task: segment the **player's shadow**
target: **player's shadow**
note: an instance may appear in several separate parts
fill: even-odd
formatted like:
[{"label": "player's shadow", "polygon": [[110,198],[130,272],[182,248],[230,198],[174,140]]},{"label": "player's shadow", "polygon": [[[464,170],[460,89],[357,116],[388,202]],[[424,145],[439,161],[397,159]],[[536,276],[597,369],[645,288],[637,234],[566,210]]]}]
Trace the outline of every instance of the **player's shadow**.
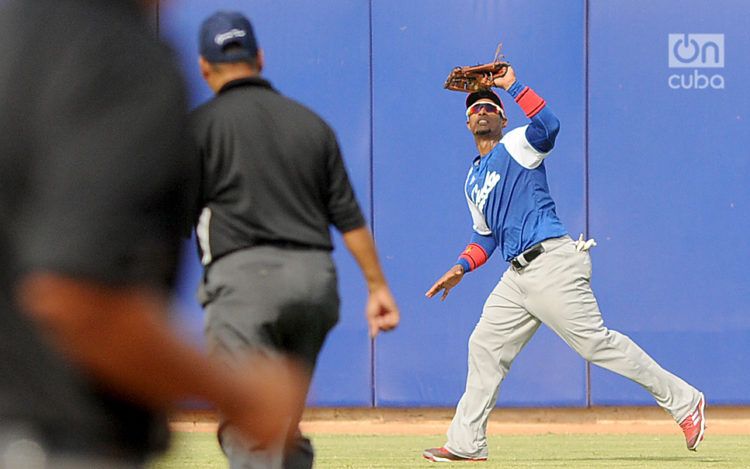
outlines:
[{"label": "player's shadow", "polygon": [[563,458],[564,461],[572,463],[579,462],[614,461],[635,462],[639,461],[642,462],[647,461],[651,462],[655,461],[668,462],[689,462],[694,463],[698,462],[703,463],[725,463],[730,461],[729,459],[711,458],[699,458],[688,456],[682,457],[666,456],[662,457],[656,456],[640,456],[620,457],[603,456],[599,457],[571,458]]}]

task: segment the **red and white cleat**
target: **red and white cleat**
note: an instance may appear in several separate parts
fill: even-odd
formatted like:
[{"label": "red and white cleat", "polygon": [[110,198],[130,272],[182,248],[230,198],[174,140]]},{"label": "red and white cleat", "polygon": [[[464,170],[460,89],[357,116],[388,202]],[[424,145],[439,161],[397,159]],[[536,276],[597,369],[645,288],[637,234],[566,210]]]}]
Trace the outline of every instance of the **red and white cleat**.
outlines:
[{"label": "red and white cleat", "polygon": [[445,447],[441,447],[439,448],[432,448],[428,449],[423,452],[423,457],[433,462],[475,462],[486,461],[488,458],[469,458],[456,455],[447,450]]},{"label": "red and white cleat", "polygon": [[690,451],[695,451],[703,439],[706,427],[705,416],[705,398],[701,392],[699,402],[690,414],[686,417],[679,424],[682,429],[685,436],[687,447]]}]

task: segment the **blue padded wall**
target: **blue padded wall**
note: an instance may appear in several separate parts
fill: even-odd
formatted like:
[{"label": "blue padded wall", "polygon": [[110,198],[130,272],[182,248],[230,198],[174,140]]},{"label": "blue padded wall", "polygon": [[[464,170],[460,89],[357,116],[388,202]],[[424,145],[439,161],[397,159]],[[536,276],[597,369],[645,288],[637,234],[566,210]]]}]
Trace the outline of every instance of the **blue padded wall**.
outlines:
[{"label": "blue padded wall", "polygon": [[[442,83],[452,66],[490,61],[499,40],[522,81],[542,95],[563,123],[556,148],[545,164],[559,214],[573,236],[587,228],[600,244],[593,252],[593,286],[607,325],[630,336],[665,367],[706,392],[709,403],[750,404],[750,342],[750,282],[744,268],[750,253],[750,203],[747,123],[750,35],[744,26],[750,18],[746,0],[693,1],[689,9],[680,1],[546,0],[527,2],[508,0],[451,2],[446,0],[213,1],[185,0],[161,3],[159,32],[175,46],[185,71],[193,106],[211,97],[198,73],[196,35],[201,20],[218,8],[239,9],[251,17],[268,62],[265,74],[281,92],[307,105],[326,118],[338,134],[353,183],[374,230],[383,265],[402,310],[402,327],[377,339],[372,357],[363,314],[366,292],[358,270],[337,236],[336,240],[343,316],[323,351],[309,402],[316,405],[397,406],[454,406],[464,389],[468,340],[486,298],[506,266],[499,257],[465,278],[444,303],[423,294],[451,265],[470,237],[471,223],[461,186],[475,149],[464,122],[463,94],[442,90]],[[544,326],[518,358],[500,394],[500,406],[584,406],[590,390],[593,405],[651,404],[651,396],[629,381],[594,366],[589,389],[585,362]],[[201,343],[202,315],[193,295],[200,273],[193,244],[186,244],[186,263],[177,300],[178,320],[191,340]],[[506,97],[511,129],[527,120],[515,104]]]},{"label": "blue padded wall", "polygon": [[[160,14],[160,31],[178,53],[185,74],[193,106],[211,98],[211,90],[204,84],[197,68],[197,37],[200,22],[215,11],[222,9],[242,11],[252,20],[260,46],[264,49],[266,61],[265,75],[280,92],[310,107],[327,120],[336,131],[352,182],[363,210],[370,217],[370,149],[369,46],[369,11],[367,2],[342,0],[319,2],[289,0],[282,3],[268,0],[244,1],[219,1],[183,0],[178,2],[162,2]],[[308,402],[314,405],[371,405],[370,343],[363,315],[366,289],[355,263],[337,236],[334,257],[337,265],[342,306],[340,323],[331,334],[322,352]],[[178,305],[179,321],[186,324],[192,335],[200,332],[201,312],[193,297],[200,270],[194,251],[190,245]]]},{"label": "blue padded wall", "polygon": [[[379,339],[376,346],[376,403],[385,406],[453,406],[462,394],[466,375],[468,338],[481,313],[482,305],[507,265],[498,254],[479,271],[469,274],[444,302],[424,298],[424,293],[455,261],[471,236],[471,222],[462,188],[470,163],[477,151],[465,125],[464,94],[441,89],[443,81],[454,66],[491,61],[498,41],[503,41],[506,58],[512,62],[519,78],[544,97],[563,122],[557,147],[547,161],[549,180],[561,217],[571,231],[579,232],[584,225],[583,179],[583,2],[540,1],[522,4],[510,1],[478,1],[452,2],[380,0],[373,2],[374,147],[373,168],[375,232],[384,265],[404,315],[400,329]],[[500,405],[581,405],[585,403],[585,363],[544,326],[516,360],[499,398]],[[507,96],[511,128],[528,122],[516,104]]]},{"label": "blue padded wall", "polygon": [[[594,285],[608,326],[629,335],[664,367],[705,392],[709,403],[750,404],[750,309],[750,281],[747,272],[750,223],[750,164],[746,150],[750,144],[747,83],[750,78],[750,65],[748,61],[750,8],[745,0],[722,0],[690,3],[637,0],[626,2],[590,1],[590,136],[591,232],[599,242],[594,255]],[[652,404],[650,395],[625,379],[596,368],[592,373],[592,399],[594,404]],[[724,67],[703,67],[713,64],[723,38]],[[723,79],[724,89],[713,89],[710,84],[719,85]],[[670,33],[683,35],[670,43]],[[684,33],[692,33],[685,45]]]}]

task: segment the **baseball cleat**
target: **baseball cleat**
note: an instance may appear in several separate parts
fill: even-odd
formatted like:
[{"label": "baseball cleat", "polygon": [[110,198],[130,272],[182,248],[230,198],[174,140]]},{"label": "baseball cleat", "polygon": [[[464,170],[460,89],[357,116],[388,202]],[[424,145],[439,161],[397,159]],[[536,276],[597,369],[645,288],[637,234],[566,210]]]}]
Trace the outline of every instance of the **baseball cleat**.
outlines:
[{"label": "baseball cleat", "polygon": [[456,455],[452,453],[442,446],[438,448],[432,448],[428,449],[423,452],[423,457],[433,462],[473,462],[486,461],[488,458],[469,458]]},{"label": "baseball cleat", "polygon": [[704,410],[705,406],[705,398],[701,392],[699,402],[690,414],[686,417],[679,424],[682,429],[685,436],[687,447],[690,451],[695,451],[703,439],[706,427]]}]

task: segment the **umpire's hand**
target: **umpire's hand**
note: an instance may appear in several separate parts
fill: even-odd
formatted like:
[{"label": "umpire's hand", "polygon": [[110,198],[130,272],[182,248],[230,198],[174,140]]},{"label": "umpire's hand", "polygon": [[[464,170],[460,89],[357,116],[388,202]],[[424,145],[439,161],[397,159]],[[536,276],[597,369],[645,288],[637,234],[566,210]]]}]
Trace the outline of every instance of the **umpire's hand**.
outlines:
[{"label": "umpire's hand", "polygon": [[400,314],[394,298],[387,286],[382,286],[370,292],[366,308],[366,315],[369,327],[369,331],[370,337],[374,337],[381,331],[388,331],[394,329],[399,324],[400,318]]}]

